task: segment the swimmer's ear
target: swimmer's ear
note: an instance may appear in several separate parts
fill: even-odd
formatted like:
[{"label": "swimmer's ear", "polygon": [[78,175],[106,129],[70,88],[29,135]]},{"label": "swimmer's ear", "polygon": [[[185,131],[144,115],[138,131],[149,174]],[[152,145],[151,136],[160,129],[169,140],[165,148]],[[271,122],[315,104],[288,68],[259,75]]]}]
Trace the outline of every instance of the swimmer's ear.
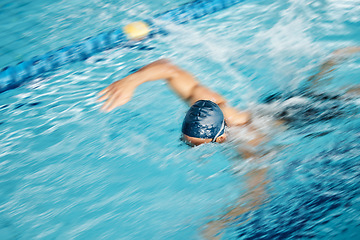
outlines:
[{"label": "swimmer's ear", "polygon": [[217,144],[218,143],[222,143],[226,141],[226,135],[224,134],[220,136],[216,139]]}]

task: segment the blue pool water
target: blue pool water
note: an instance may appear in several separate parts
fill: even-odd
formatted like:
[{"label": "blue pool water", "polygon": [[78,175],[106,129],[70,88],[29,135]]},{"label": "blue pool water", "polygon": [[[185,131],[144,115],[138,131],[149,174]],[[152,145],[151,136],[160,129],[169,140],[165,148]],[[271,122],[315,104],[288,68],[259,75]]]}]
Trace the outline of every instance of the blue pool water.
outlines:
[{"label": "blue pool water", "polygon": [[[343,47],[359,45],[360,8],[357,0],[335,1],[276,0],[272,1],[247,1],[231,8],[180,26],[174,24],[162,25],[170,34],[149,40],[137,48],[108,50],[86,60],[63,67],[24,86],[2,93],[0,99],[0,239],[202,239],[211,226],[220,226],[231,209],[245,211],[222,226],[222,239],[359,239],[360,222],[359,105],[358,97],[334,102],[310,100],[310,105],[329,113],[335,103],[342,111],[333,118],[325,119],[317,118],[319,113],[311,115],[308,121],[302,111],[295,111],[291,116],[298,120],[286,126],[273,127],[274,118],[296,101],[305,101],[302,97],[262,104],[261,100],[275,92],[295,92],[325,62],[332,51]],[[112,82],[125,76],[136,68],[162,57],[169,58],[185,69],[195,74],[201,82],[225,96],[231,104],[241,109],[253,109],[254,124],[271,139],[261,148],[268,153],[256,161],[242,160],[232,143],[191,148],[179,141],[181,125],[187,106],[170,91],[163,82],[146,83],[138,88],[132,101],[115,111],[106,114],[99,111],[101,104],[96,102],[96,93]],[[183,2],[159,1],[76,1],[22,1],[0,1],[0,66],[6,66],[112,28],[117,28],[135,20],[144,19],[174,7]],[[318,93],[340,94],[359,83],[360,57],[355,54],[322,79],[320,86],[313,90]],[[253,176],[265,185],[256,189],[249,188]],[[234,129],[235,138],[243,138],[242,129]],[[265,170],[267,173],[263,180],[257,173]]]}]

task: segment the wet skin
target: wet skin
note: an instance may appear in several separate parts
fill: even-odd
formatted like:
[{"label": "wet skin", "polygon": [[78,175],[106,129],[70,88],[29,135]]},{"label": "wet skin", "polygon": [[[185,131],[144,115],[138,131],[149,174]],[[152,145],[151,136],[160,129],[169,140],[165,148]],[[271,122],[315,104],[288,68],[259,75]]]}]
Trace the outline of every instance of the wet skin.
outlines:
[{"label": "wet skin", "polygon": [[[183,134],[182,136],[182,140],[187,144],[191,146],[197,146],[205,143],[209,143],[212,142],[212,139],[207,139],[201,138],[191,137],[187,135]],[[224,134],[218,137],[215,142],[220,143],[224,142],[226,139],[226,135],[224,132]]]}]

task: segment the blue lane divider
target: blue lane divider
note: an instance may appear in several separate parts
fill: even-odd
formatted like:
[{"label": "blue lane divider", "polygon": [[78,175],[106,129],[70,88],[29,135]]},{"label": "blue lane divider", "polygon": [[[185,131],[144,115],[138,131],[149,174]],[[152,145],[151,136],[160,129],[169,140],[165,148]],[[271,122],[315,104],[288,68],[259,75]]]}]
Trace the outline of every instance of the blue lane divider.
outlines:
[{"label": "blue lane divider", "polygon": [[168,11],[154,16],[154,19],[165,21],[173,22],[181,24],[181,23],[185,23],[191,20],[199,18],[227,8],[244,1],[245,0],[197,0],[184,4],[176,8]]},{"label": "blue lane divider", "polygon": [[[36,56],[29,60],[21,62],[14,66],[10,66],[6,67],[0,71],[0,93],[19,86],[25,82],[66,64],[78,61],[82,61],[99,52],[116,47],[120,47],[127,44],[128,38],[122,29],[115,29],[108,32],[104,32],[75,43],[71,45],[63,47],[57,50],[49,52],[40,56]],[[153,36],[159,28],[154,25],[154,21],[158,21],[171,22],[181,24],[227,8],[245,0],[195,0],[163,13],[155,15],[152,19],[144,21],[149,24],[151,31],[149,37]]]}]

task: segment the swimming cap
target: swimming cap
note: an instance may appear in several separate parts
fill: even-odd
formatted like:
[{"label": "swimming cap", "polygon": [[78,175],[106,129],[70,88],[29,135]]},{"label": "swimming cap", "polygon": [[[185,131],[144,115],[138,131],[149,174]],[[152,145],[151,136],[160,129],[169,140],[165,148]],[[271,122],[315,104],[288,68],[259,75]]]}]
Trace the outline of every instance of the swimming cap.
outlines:
[{"label": "swimming cap", "polygon": [[211,101],[207,100],[200,100],[193,104],[190,108],[187,113],[183,122],[182,129],[182,133],[188,136],[192,137],[208,139],[212,139],[213,142],[217,140],[215,139],[225,132],[225,123],[223,114],[221,110],[217,104]]}]

